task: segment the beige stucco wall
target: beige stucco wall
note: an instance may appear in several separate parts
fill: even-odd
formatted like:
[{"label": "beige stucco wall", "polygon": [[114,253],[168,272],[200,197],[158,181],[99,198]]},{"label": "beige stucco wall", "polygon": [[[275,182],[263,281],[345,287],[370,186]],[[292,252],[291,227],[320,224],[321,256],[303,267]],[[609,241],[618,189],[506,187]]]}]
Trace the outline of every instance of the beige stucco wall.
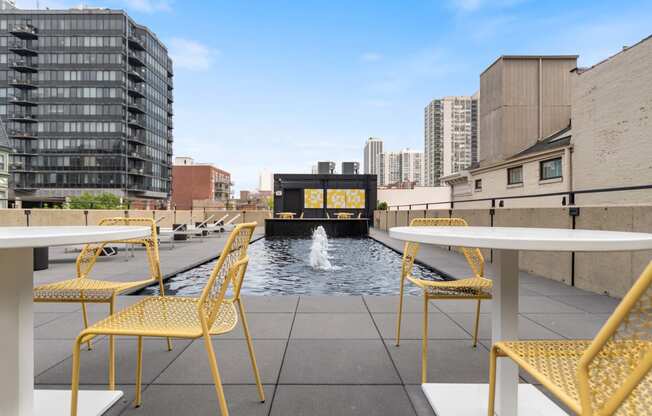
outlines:
[{"label": "beige stucco wall", "polygon": [[[386,202],[389,206],[414,204],[417,205],[432,202],[449,201],[451,197],[450,191],[450,187],[446,186],[440,187],[417,187],[413,189],[377,189],[377,200],[380,202]],[[425,205],[420,205],[419,208],[425,208]]]},{"label": "beige stucco wall", "polygon": [[[652,250],[646,251],[610,253],[575,253],[575,286],[586,290],[618,297],[622,297],[652,258]],[[576,229],[616,230],[652,233],[652,206],[592,207],[580,207],[580,215],[576,217]],[[568,229],[572,228],[572,219],[567,208],[523,208],[503,209],[495,208],[494,226],[559,228]],[[568,284],[570,284],[573,266],[571,253],[563,252],[523,252],[520,257],[520,266],[522,270]],[[491,217],[489,209],[453,209],[451,216],[465,218],[470,225],[481,226],[489,226]],[[377,224],[381,224],[380,229],[386,230],[396,225],[395,217],[399,219],[398,225],[406,225],[407,211],[377,211]],[[427,217],[449,216],[449,210],[431,210],[426,213]],[[424,210],[414,210],[410,217],[424,216]],[[486,260],[490,259],[489,250],[483,250]]]},{"label": "beige stucco wall", "polygon": [[[652,184],[652,39],[648,39],[618,54],[582,73],[574,73],[572,77],[572,109],[573,131],[572,141],[575,151],[573,156],[574,188],[578,190],[584,189]],[[652,190],[643,190],[593,195],[578,195],[578,204],[652,204]]]},{"label": "beige stucco wall", "polygon": [[[479,169],[469,175],[469,183],[472,194],[459,199],[475,199],[524,195],[529,194],[541,194],[568,191],[570,187],[567,168],[569,152],[560,150],[535,156],[527,160],[522,160],[492,169]],[[514,199],[503,199],[504,208],[553,207],[561,207],[563,196]],[[544,181],[540,181],[539,162],[550,159],[562,157],[562,178]],[[507,168],[523,166],[523,185],[507,185]],[[462,208],[487,208],[492,206],[490,201],[483,202],[470,202],[460,203]],[[475,179],[482,179],[482,190],[475,190]],[[501,199],[497,198],[496,202],[497,206]]]}]

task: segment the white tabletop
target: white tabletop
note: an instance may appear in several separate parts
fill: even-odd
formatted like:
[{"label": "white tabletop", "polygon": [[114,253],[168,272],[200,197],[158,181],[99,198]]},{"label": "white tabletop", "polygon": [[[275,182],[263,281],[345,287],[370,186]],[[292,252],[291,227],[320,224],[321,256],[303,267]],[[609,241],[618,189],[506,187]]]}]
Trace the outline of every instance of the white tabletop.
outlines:
[{"label": "white tabletop", "polygon": [[572,229],[499,227],[477,227],[473,226],[463,227],[445,227],[441,226],[433,227],[416,227],[394,227],[389,230],[389,235],[396,239],[430,244],[501,249],[547,251],[626,251],[652,249],[652,234],[627,232]]},{"label": "white tabletop", "polygon": [[151,231],[150,227],[136,226],[55,226],[40,227],[36,226],[34,227],[0,227],[0,249],[7,248],[41,247],[62,245],[79,244],[139,238],[146,237],[151,235]]}]

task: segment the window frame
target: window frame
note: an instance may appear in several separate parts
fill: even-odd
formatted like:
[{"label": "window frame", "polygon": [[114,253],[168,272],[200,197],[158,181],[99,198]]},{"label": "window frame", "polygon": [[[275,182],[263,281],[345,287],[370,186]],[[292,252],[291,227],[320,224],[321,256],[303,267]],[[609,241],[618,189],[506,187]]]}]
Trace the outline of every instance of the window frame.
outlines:
[{"label": "window frame", "polygon": [[[539,161],[539,180],[542,181],[552,180],[559,179],[563,178],[563,170],[562,159],[561,155],[556,157],[544,160]],[[558,160],[559,161],[560,173],[558,176],[544,177],[544,165],[545,163],[557,161]]]},{"label": "window frame", "polygon": [[474,182],[474,190],[477,191],[481,191],[482,189],[482,179],[475,179]]},{"label": "window frame", "polygon": [[[517,165],[519,166],[515,166],[507,168],[506,173],[507,171],[507,185],[522,185],[524,182],[523,165]],[[520,169],[521,172],[520,177],[520,181],[518,182],[511,182],[511,179],[510,172],[516,169]]]}]

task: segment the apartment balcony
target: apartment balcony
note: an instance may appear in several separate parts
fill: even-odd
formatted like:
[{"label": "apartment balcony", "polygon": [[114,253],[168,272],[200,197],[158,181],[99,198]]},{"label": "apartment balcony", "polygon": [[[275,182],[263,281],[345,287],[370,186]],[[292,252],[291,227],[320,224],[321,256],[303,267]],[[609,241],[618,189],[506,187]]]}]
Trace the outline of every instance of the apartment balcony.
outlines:
[{"label": "apartment balcony", "polygon": [[33,80],[29,79],[13,79],[9,81],[10,85],[16,88],[24,89],[28,90],[31,89],[35,89],[39,87],[37,85]]},{"label": "apartment balcony", "polygon": [[23,139],[36,139],[39,137],[38,136],[37,132],[29,130],[19,130],[13,129],[11,130],[10,130],[8,135],[12,138]]},{"label": "apartment balcony", "polygon": [[142,160],[146,160],[148,159],[146,155],[141,151],[133,151],[128,154],[129,159],[130,158],[133,159]]},{"label": "apartment balcony", "polygon": [[130,47],[136,50],[140,50],[143,51],[146,49],[145,46],[145,42],[140,36],[134,35],[133,34],[128,36],[128,43]]},{"label": "apartment balcony", "polygon": [[133,97],[138,97],[140,98],[145,97],[145,91],[144,86],[138,83],[130,82],[128,84],[128,94]]},{"label": "apartment balcony", "polygon": [[9,42],[8,46],[9,50],[19,55],[24,56],[30,56],[30,57],[38,55],[38,51],[24,41],[12,41],[14,42]]},{"label": "apartment balcony", "polygon": [[35,106],[38,104],[31,97],[15,96],[10,96],[8,101],[9,103],[21,106]]},{"label": "apartment balcony", "polygon": [[130,142],[136,143],[141,145],[145,145],[146,144],[146,140],[145,139],[144,134],[139,134],[129,133],[127,136],[127,140]]},{"label": "apartment balcony", "polygon": [[24,60],[18,60],[9,63],[9,68],[22,73],[34,73],[38,72],[38,64],[30,61]]},{"label": "apartment balcony", "polygon": [[[34,156],[38,154],[38,150],[37,150],[36,146],[32,146],[26,145],[28,146],[22,146],[15,148],[12,149],[12,153],[13,155],[22,156]],[[36,143],[34,142],[23,142],[26,143]]]},{"label": "apartment balcony", "polygon": [[137,66],[143,67],[146,66],[146,60],[145,55],[143,52],[131,51],[128,55],[128,59],[130,64]]},{"label": "apartment balcony", "polygon": [[144,103],[138,100],[130,99],[129,99],[127,104],[128,108],[128,110],[135,113],[144,114],[146,111]]},{"label": "apartment balcony", "polygon": [[37,123],[37,121],[34,115],[30,114],[16,113],[10,113],[7,115],[7,119],[11,121],[29,123]]},{"label": "apartment balcony", "polygon": [[173,115],[173,107],[169,102],[166,107],[168,115]]},{"label": "apartment balcony", "polygon": [[28,40],[33,40],[38,39],[38,29],[30,24],[15,24],[9,31],[9,33],[18,38]]},{"label": "apartment balcony", "polygon": [[144,170],[144,168],[130,168],[129,167],[128,172],[130,175],[141,176],[146,176]]},{"label": "apartment balcony", "polygon": [[145,70],[143,69],[138,69],[131,67],[130,67],[128,73],[127,71],[128,78],[134,82],[138,82],[140,83],[145,82]]},{"label": "apartment balcony", "polygon": [[145,122],[143,118],[141,117],[131,117],[128,119],[128,123],[129,127],[143,129],[145,128]]}]

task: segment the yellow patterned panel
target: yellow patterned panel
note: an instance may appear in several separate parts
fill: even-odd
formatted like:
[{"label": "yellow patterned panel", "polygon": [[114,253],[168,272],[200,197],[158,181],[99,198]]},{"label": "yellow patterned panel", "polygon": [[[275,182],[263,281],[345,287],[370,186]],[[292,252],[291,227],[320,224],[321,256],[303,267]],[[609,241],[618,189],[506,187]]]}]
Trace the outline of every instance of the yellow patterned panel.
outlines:
[{"label": "yellow patterned panel", "polygon": [[323,208],[323,189],[304,189],[304,208],[321,209]]},{"label": "yellow patterned panel", "polygon": [[355,209],[365,209],[365,189],[350,189],[346,191],[346,208]]},{"label": "yellow patterned panel", "polygon": [[340,189],[328,189],[327,194],[327,208],[332,209],[337,209],[346,208],[346,190]]}]

